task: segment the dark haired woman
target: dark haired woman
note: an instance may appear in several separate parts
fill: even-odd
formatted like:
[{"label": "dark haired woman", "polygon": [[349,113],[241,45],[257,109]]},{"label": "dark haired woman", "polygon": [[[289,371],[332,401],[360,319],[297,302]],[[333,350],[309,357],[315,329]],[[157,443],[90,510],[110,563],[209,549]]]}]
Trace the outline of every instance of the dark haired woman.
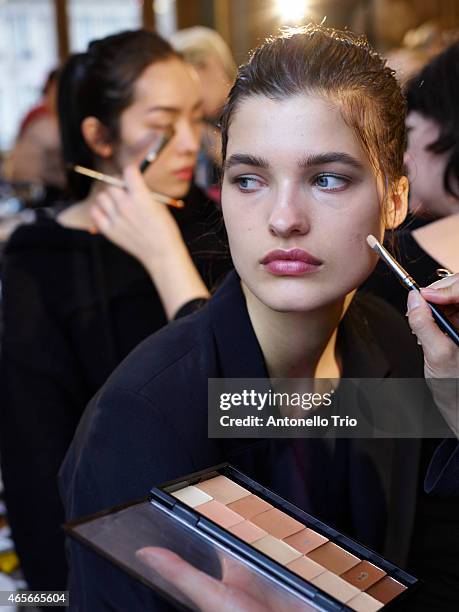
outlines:
[{"label": "dark haired woman", "polygon": [[[413,337],[398,314],[381,301],[354,293],[375,266],[376,258],[365,242],[370,233],[382,239],[385,229],[397,226],[406,215],[407,181],[403,174],[404,100],[390,69],[365,43],[349,34],[315,26],[266,42],[239,73],[222,117],[224,167],[222,209],[236,273],[230,273],[223,286],[200,311],[171,325],[146,340],[124,362],[88,406],[61,470],[61,485],[68,518],[75,518],[145,495],[152,485],[228,460],[281,495],[404,565],[408,562],[419,486],[419,439],[338,440],[331,447],[316,440],[218,440],[207,437],[208,378],[268,378],[422,377],[422,363]],[[94,554],[73,543],[71,547],[71,590],[74,603],[82,610],[148,610],[160,605],[151,592]],[[428,595],[439,610],[451,603],[455,582],[439,590],[436,574],[430,577]],[[458,350],[446,337],[446,353]],[[445,451],[449,459],[457,450],[457,445]],[[453,553],[457,544],[453,537],[447,543]]]},{"label": "dark haired woman", "polygon": [[[455,43],[432,60],[406,85],[408,147],[405,157],[410,183],[410,207],[413,217],[405,228],[395,233],[398,257],[420,285],[424,286],[437,280],[436,270],[441,267],[454,272],[459,271],[459,250],[456,245],[459,229],[459,43]],[[387,300],[403,313],[406,299],[405,291],[385,266],[379,265],[366,285],[367,289]]]},{"label": "dark haired woman", "polygon": [[[169,45],[154,33],[132,30],[91,43],[87,52],[70,58],[61,73],[58,105],[64,158],[70,168],[77,164],[118,176],[127,165],[126,181],[140,183],[149,198],[150,213],[159,230],[151,239],[157,251],[157,289],[167,288],[168,301],[163,304],[146,270],[131,255],[99,235],[93,235],[92,204],[106,191],[105,186],[71,172],[68,177],[75,201],[54,220],[46,219],[19,229],[10,240],[5,252],[3,285],[4,307],[4,330],[2,363],[1,460],[10,524],[26,580],[32,590],[53,590],[66,588],[66,568],[63,537],[60,525],[64,521],[55,478],[85,405],[117,365],[140,341],[164,325],[189,299],[208,296],[208,288],[227,270],[229,263],[218,259],[219,243],[212,229],[215,210],[199,190],[190,187],[200,142],[202,115],[201,101],[195,73]],[[172,128],[175,133],[155,163],[140,177],[137,167],[161,132]],[[173,211],[176,223],[163,223],[164,215],[171,216],[168,207],[151,199],[146,187],[174,198],[185,198],[186,208]],[[202,278],[195,272],[185,243]]]}]

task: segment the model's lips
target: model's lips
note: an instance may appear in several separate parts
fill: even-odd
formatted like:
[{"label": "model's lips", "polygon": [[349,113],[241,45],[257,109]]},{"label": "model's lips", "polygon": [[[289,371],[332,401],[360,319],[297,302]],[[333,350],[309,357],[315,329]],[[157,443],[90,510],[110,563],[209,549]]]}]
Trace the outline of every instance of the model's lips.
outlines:
[{"label": "model's lips", "polygon": [[173,172],[173,174],[177,177],[182,180],[190,181],[192,179],[194,171],[194,166],[183,168],[181,169]]},{"label": "model's lips", "polygon": [[298,276],[317,271],[323,262],[302,249],[282,250],[278,249],[268,253],[260,262],[271,273],[278,276]]}]

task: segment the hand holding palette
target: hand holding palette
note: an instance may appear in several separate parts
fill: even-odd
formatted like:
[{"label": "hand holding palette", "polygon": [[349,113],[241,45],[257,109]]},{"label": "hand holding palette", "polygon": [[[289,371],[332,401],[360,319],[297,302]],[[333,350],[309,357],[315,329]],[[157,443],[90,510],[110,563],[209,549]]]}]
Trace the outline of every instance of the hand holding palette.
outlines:
[{"label": "hand holding palette", "polygon": [[195,528],[225,545],[261,568],[275,580],[282,582],[320,610],[351,610],[371,612],[381,609],[412,589],[417,580],[366,548],[356,543],[280,498],[226,464],[209,472],[202,472],[168,483],[152,490],[152,502],[166,507],[178,516],[185,516],[182,511],[186,506],[188,518]]},{"label": "hand holding palette", "polygon": [[200,609],[181,593],[179,581],[169,582],[139,560],[136,551],[150,546],[170,549],[202,572],[225,583],[227,568],[233,568],[239,580],[244,575],[243,584],[250,585],[252,592],[247,595],[262,598],[257,608],[279,612],[316,610],[327,611],[349,610],[370,612],[391,607],[415,587],[416,579],[371,551],[297,508],[226,464],[153,488],[148,502],[144,501],[90,517],[67,525],[69,533],[173,601],[176,607]]}]

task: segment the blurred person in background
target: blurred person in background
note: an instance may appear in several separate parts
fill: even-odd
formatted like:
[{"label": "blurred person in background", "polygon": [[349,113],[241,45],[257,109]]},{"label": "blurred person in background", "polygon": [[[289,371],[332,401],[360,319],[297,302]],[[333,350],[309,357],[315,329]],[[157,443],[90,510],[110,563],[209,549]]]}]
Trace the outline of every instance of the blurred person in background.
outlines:
[{"label": "blurred person in background", "polygon": [[219,188],[221,157],[221,141],[220,130],[218,126],[220,115],[229,92],[236,76],[237,68],[229,47],[222,37],[214,30],[201,26],[197,26],[177,31],[170,39],[174,48],[184,55],[185,59],[193,65],[199,77],[206,124],[203,134],[202,149],[198,162],[196,177],[197,182],[203,189],[207,190],[214,199],[219,199]]},{"label": "blurred person in background", "polygon": [[[143,339],[166,324],[190,300],[209,296],[209,289],[230,267],[226,259],[216,256],[222,251],[220,240],[213,230],[216,208],[191,182],[200,145],[203,114],[201,94],[195,72],[169,44],[154,33],[141,30],[125,32],[92,42],[86,52],[71,56],[62,69],[59,82],[58,107],[64,159],[69,169],[68,180],[74,199],[55,219],[42,218],[15,231],[6,248],[3,277],[4,309],[3,349],[0,368],[2,395],[0,418],[1,465],[8,513],[14,539],[28,586],[34,590],[64,590],[68,582],[62,525],[64,518],[55,478],[86,404],[124,357]],[[146,244],[141,239],[132,241],[130,250],[121,239],[114,243],[94,232],[102,209],[109,227],[117,206],[121,206],[123,189],[110,187],[70,171],[76,163],[112,175],[123,175],[129,190],[134,185],[147,199],[142,224],[151,228],[148,247],[153,245],[148,272],[138,261],[139,250]],[[138,167],[160,135],[172,129],[174,134],[155,162],[141,176]],[[185,208],[172,210],[153,199],[150,189],[174,198],[184,198]]]},{"label": "blurred person in background", "polygon": [[[454,272],[459,272],[459,250],[457,246],[459,230],[459,43],[457,41],[429,62],[406,86],[408,143],[405,158],[410,183],[409,200],[411,219],[403,228],[395,233],[396,256],[420,286],[426,286],[438,279],[436,269],[445,269]],[[404,312],[406,305],[406,291],[381,262],[365,287],[389,301],[399,310]]]},{"label": "blurred person in background", "polygon": [[56,104],[58,70],[56,69],[50,72],[43,87],[42,98],[39,103],[29,111],[21,122],[15,145],[5,165],[5,178],[13,183],[31,183],[56,190],[63,190],[66,182],[59,132]]}]

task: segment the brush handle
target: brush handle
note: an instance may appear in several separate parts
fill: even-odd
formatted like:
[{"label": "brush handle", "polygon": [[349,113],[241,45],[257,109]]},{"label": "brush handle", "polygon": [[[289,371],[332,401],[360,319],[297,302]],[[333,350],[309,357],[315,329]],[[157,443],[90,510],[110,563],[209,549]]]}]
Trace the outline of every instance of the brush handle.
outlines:
[{"label": "brush handle", "polygon": [[440,311],[436,306],[431,304],[432,303],[427,302],[430,309],[433,317],[440,329],[446,333],[453,341],[459,348],[459,333],[452,324]]}]

